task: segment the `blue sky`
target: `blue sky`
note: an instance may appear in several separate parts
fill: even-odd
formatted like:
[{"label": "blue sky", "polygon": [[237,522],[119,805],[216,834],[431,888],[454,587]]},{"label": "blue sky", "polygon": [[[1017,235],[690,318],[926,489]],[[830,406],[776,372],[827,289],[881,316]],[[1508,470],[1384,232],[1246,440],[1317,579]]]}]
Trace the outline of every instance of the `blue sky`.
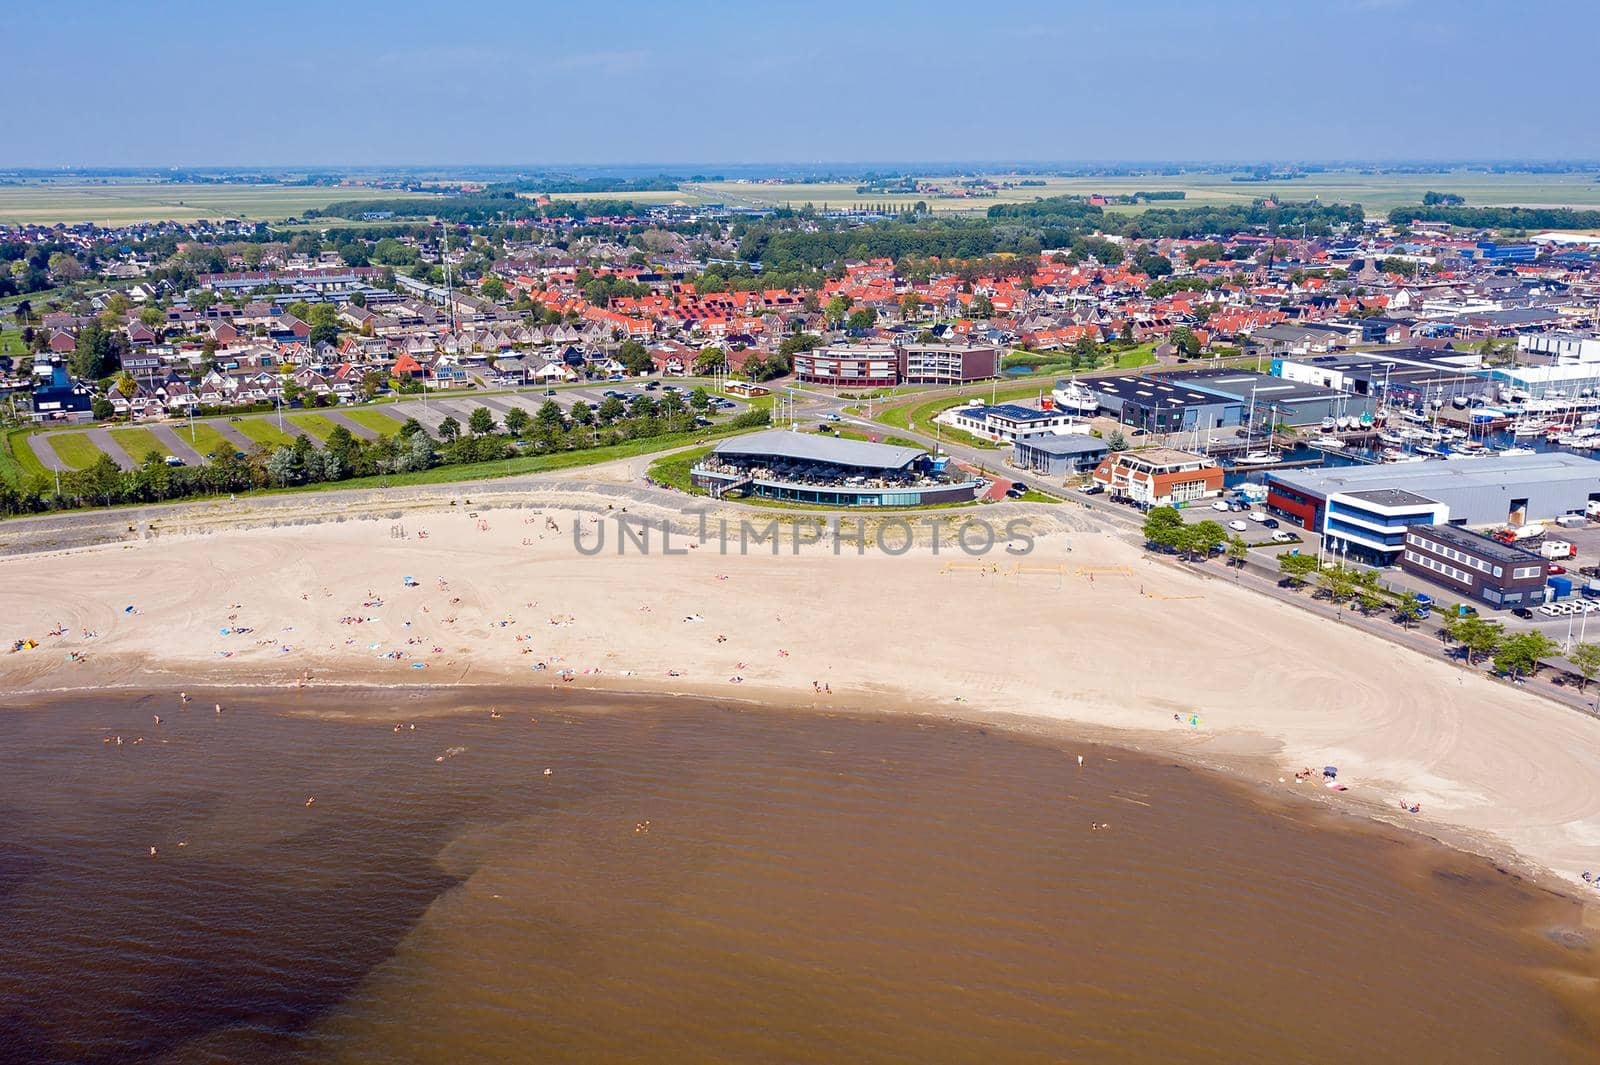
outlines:
[{"label": "blue sky", "polygon": [[590,0],[586,3],[303,0],[120,3],[14,0],[6,6],[10,93],[0,116],[0,166],[716,162],[900,160],[1452,159],[1600,157],[1600,113],[1592,86],[1592,47],[1600,22],[1596,0],[1091,0],[888,3]]}]

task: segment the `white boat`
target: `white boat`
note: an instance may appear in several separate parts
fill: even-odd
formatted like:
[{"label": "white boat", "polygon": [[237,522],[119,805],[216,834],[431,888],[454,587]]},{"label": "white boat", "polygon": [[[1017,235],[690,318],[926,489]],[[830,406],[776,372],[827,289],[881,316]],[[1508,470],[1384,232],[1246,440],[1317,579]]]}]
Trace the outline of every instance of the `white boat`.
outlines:
[{"label": "white boat", "polygon": [[1051,395],[1057,407],[1068,413],[1081,416],[1092,416],[1098,413],[1100,404],[1096,393],[1072,379],[1068,381],[1058,381]]},{"label": "white boat", "polygon": [[1502,457],[1515,457],[1533,455],[1538,453],[1534,449],[1514,446],[1499,451],[1498,454]]},{"label": "white boat", "polygon": [[1401,447],[1407,442],[1401,434],[1385,430],[1378,433],[1378,439],[1379,443],[1391,448],[1396,448]]},{"label": "white boat", "polygon": [[1416,454],[1430,458],[1445,458],[1447,453],[1440,449],[1432,446],[1424,444],[1416,448]]},{"label": "white boat", "polygon": [[1513,437],[1522,438],[1535,436],[1543,434],[1547,428],[1544,424],[1528,421],[1522,421],[1512,425],[1509,431]]},{"label": "white boat", "polygon": [[1334,450],[1342,449],[1347,446],[1346,442],[1337,437],[1329,436],[1318,436],[1309,439],[1307,442],[1310,447]]},{"label": "white boat", "polygon": [[1256,466],[1272,464],[1281,461],[1281,456],[1278,452],[1270,451],[1253,451],[1233,459],[1233,466]]},{"label": "white boat", "polygon": [[1333,432],[1337,427],[1337,423],[1335,418],[1331,417],[1325,417],[1321,420],[1320,429],[1324,432]]}]

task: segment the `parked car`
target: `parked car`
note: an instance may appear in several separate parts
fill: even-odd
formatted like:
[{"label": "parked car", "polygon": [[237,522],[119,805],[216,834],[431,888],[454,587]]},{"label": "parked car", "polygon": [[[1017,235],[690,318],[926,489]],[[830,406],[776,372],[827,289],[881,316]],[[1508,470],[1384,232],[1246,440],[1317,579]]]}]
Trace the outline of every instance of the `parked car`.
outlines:
[{"label": "parked car", "polygon": [[1230,509],[1230,505],[1226,500],[1217,499],[1212,504],[1212,509],[1219,512],[1228,512]]},{"label": "parked car", "polygon": [[1082,490],[1085,495],[1097,495],[1105,492],[1105,487],[1103,484],[1095,483],[1089,485]]},{"label": "parked car", "polygon": [[1242,533],[1249,529],[1249,525],[1244,520],[1234,519],[1229,522],[1228,526],[1231,530]]},{"label": "parked car", "polygon": [[1297,537],[1292,533],[1280,531],[1274,534],[1271,538],[1272,542],[1281,544],[1286,543],[1292,543],[1296,541]]},{"label": "parked car", "polygon": [[1280,523],[1276,518],[1267,517],[1260,523],[1265,527],[1271,529],[1276,529],[1280,527]]},{"label": "parked car", "polygon": [[548,397],[555,397],[558,393],[553,389],[548,389],[544,391],[543,396]]},{"label": "parked car", "polygon": [[1554,563],[1550,563],[1547,568],[1548,575],[1562,575],[1567,572],[1564,566]]},{"label": "parked car", "polygon": [[1517,617],[1525,619],[1532,619],[1535,615],[1531,609],[1524,607],[1517,607],[1512,609],[1512,614]]},{"label": "parked car", "polygon": [[1251,522],[1263,523],[1268,520],[1268,515],[1261,511],[1253,510],[1248,512],[1247,517]]}]

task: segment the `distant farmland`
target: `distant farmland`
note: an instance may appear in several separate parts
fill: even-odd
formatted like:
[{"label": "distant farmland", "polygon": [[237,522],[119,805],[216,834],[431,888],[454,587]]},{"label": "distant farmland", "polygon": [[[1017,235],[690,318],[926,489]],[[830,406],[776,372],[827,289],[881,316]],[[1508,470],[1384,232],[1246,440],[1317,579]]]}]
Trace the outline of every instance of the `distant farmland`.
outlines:
[{"label": "distant farmland", "polygon": [[[1452,192],[1465,196],[1469,206],[1501,206],[1506,205],[1600,207],[1600,185],[1593,174],[1492,174],[1462,171],[1437,174],[1385,175],[1340,171],[1289,180],[1234,182],[1228,174],[1127,177],[1035,177],[1027,175],[983,175],[995,180],[1042,179],[1046,186],[1005,189],[992,198],[939,198],[924,194],[857,193],[857,183],[773,184],[738,182],[686,184],[676,197],[687,202],[721,202],[730,206],[763,207],[801,206],[809,202],[819,208],[847,208],[854,204],[891,204],[900,209],[922,200],[935,212],[981,212],[996,204],[1027,202],[1047,196],[1104,194],[1125,195],[1141,191],[1184,191],[1185,200],[1156,202],[1155,207],[1171,207],[1244,204],[1271,195],[1286,199],[1360,204],[1371,218],[1385,214],[1396,206],[1420,204],[1424,191]],[[952,186],[955,179],[930,177],[937,184]],[[1117,211],[1144,210],[1142,206],[1108,208]]]},{"label": "distant farmland", "polygon": [[86,181],[33,181],[0,185],[0,223],[29,223],[46,224],[87,222],[115,225],[144,221],[185,221],[233,218],[274,222],[340,200],[408,197],[425,195],[356,187],[343,187],[164,183],[133,178]]}]

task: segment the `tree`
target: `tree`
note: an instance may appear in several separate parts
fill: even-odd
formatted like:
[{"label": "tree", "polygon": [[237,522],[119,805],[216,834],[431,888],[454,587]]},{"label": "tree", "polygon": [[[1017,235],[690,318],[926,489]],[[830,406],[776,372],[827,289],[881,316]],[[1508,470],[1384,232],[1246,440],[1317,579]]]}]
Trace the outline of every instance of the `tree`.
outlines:
[{"label": "tree", "polygon": [[115,413],[115,408],[109,400],[101,396],[94,396],[91,402],[91,415],[93,419],[103,421],[112,418]]},{"label": "tree", "polygon": [[994,313],[993,303],[984,293],[974,296],[968,307],[969,313],[972,317],[981,319],[991,317]]},{"label": "tree", "polygon": [[201,289],[190,294],[188,300],[191,308],[197,312],[203,313],[215,305],[217,298],[215,294],[207,290]]},{"label": "tree", "polygon": [[68,364],[74,375],[82,379],[95,380],[107,375],[121,353],[120,334],[111,334],[97,321],[92,321],[79,331],[73,352],[69,355]]},{"label": "tree", "polygon": [[55,278],[62,281],[73,281],[82,278],[84,271],[82,263],[71,255],[59,251],[52,254],[48,260],[48,269]]},{"label": "tree", "polygon": [[629,339],[622,344],[617,353],[618,361],[622,363],[630,373],[639,374],[646,373],[652,369],[653,363],[648,349],[638,340]]},{"label": "tree", "polygon": [[371,370],[363,374],[362,381],[362,391],[365,398],[370,400],[376,396],[383,386],[385,379],[384,375],[379,371]]},{"label": "tree", "polygon": [[875,310],[869,307],[852,311],[848,318],[847,326],[850,330],[858,332],[872,328],[876,321],[877,315]]},{"label": "tree", "polygon": [[489,408],[480,406],[474,409],[469,416],[468,423],[468,429],[473,435],[481,436],[493,433],[496,427],[496,421],[493,414]]},{"label": "tree", "polygon": [[1395,609],[1397,618],[1401,621],[1403,627],[1409,630],[1412,623],[1421,619],[1423,615],[1422,603],[1416,593],[1406,592],[1401,598]]},{"label": "tree", "polygon": [[1575,666],[1582,680],[1580,691],[1584,690],[1589,682],[1600,674],[1600,644],[1590,643],[1579,643],[1572,647],[1567,656],[1568,660]]},{"label": "tree", "polygon": [[[534,419],[538,434],[547,439],[552,439],[565,430],[565,420],[561,408],[554,399],[543,402]],[[507,420],[509,429],[509,415]]]},{"label": "tree", "polygon": [[1242,568],[1247,563],[1249,548],[1247,543],[1241,535],[1235,533],[1228,538],[1227,554],[1229,563]]},{"label": "tree", "polygon": [[157,329],[165,325],[166,315],[160,308],[153,306],[145,306],[138,312],[138,318],[141,323],[152,329]]},{"label": "tree", "polygon": [[607,424],[622,416],[625,410],[623,402],[615,396],[607,396],[600,403],[597,410],[599,419],[602,424]]},{"label": "tree", "polygon": [[826,316],[830,324],[837,328],[844,321],[849,311],[852,302],[849,297],[840,294],[836,294],[830,298],[826,306]]},{"label": "tree", "polygon": [[1500,645],[1504,635],[1504,625],[1498,622],[1490,622],[1473,614],[1465,617],[1453,616],[1445,622],[1448,635],[1466,649],[1469,666],[1474,663],[1476,657],[1492,654]]},{"label": "tree", "polygon": [[593,410],[589,404],[581,399],[574,402],[569,412],[570,419],[574,425],[585,426],[591,425],[594,419]]},{"label": "tree", "polygon": [[507,291],[504,283],[499,277],[488,277],[480,284],[480,293],[487,299],[499,301],[504,299]]},{"label": "tree", "polygon": [[1534,630],[1503,637],[1494,652],[1494,663],[1497,670],[1515,676],[1532,675],[1537,672],[1540,660],[1553,654],[1559,649],[1559,644],[1542,632]]},{"label": "tree", "polygon": [[1228,540],[1228,533],[1219,522],[1207,519],[1192,525],[1192,541],[1188,546],[1191,551],[1207,557]]},{"label": "tree", "polygon": [[1277,556],[1280,574],[1294,587],[1299,587],[1319,568],[1317,558],[1312,555],[1304,555],[1297,553],[1287,552]]},{"label": "tree", "polygon": [[1113,430],[1110,436],[1106,439],[1107,447],[1114,452],[1118,452],[1127,450],[1128,446],[1126,439],[1120,430]]},{"label": "tree", "polygon": [[1188,358],[1200,354],[1200,342],[1193,332],[1186,327],[1181,326],[1173,329],[1169,335],[1169,342],[1179,349],[1180,353]]},{"label": "tree", "polygon": [[921,313],[922,301],[919,295],[913,292],[904,293],[899,302],[901,317],[907,321],[913,321],[920,318]]},{"label": "tree", "polygon": [[461,432],[461,424],[452,416],[447,416],[439,425],[439,437],[447,442],[454,442],[459,436]]},{"label": "tree", "polygon": [[[506,414],[504,420],[504,425],[507,432],[514,437],[522,437],[526,432],[532,420],[525,409],[513,406]],[[547,401],[545,406],[554,406],[554,401]]]},{"label": "tree", "polygon": [[1184,537],[1182,516],[1176,508],[1167,506],[1153,508],[1147,513],[1143,526],[1143,534],[1147,543],[1171,549],[1177,548]]},{"label": "tree", "polygon": [[287,485],[298,477],[299,460],[293,449],[287,446],[279,446],[272,453],[267,462],[267,473],[278,485]]},{"label": "tree", "polygon": [[710,405],[710,398],[709,394],[704,387],[697,387],[690,395],[689,400],[689,404],[691,408],[697,411],[703,411]]},{"label": "tree", "polygon": [[722,368],[726,365],[725,355],[722,349],[717,347],[705,347],[697,355],[693,364],[693,372],[698,375],[703,375]]}]

